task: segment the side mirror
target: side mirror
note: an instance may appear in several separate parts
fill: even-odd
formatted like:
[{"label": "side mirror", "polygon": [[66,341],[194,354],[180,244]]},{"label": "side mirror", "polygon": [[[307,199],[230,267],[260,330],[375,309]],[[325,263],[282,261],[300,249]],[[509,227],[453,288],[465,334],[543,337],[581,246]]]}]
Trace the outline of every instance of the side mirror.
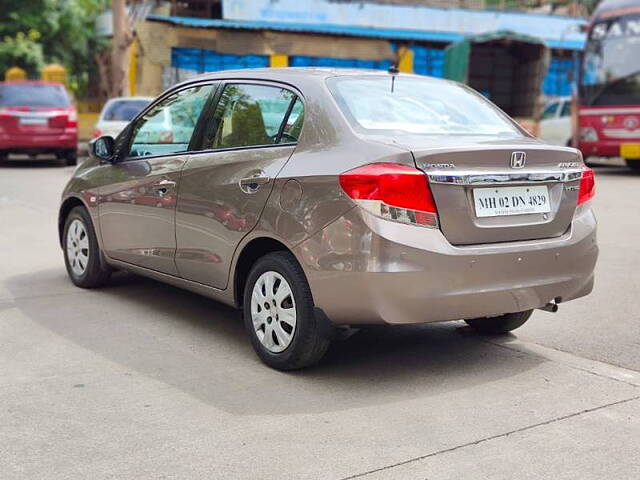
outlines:
[{"label": "side mirror", "polygon": [[101,161],[112,162],[114,161],[115,145],[115,141],[113,137],[109,136],[102,136],[93,141],[91,145],[91,150],[93,155]]}]

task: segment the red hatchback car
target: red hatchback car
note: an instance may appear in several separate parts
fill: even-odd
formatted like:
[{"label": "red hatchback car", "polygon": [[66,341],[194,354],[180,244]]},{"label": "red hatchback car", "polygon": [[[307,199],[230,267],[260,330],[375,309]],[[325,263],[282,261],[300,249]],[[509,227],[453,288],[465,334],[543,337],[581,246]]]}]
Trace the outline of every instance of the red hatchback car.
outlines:
[{"label": "red hatchback car", "polygon": [[64,86],[60,84],[37,81],[20,81],[16,82],[0,82],[0,159],[6,159],[10,153],[28,154],[32,157],[45,153],[53,153],[60,159],[64,159],[68,165],[75,165],[77,161],[78,127],[77,122],[77,112]]}]

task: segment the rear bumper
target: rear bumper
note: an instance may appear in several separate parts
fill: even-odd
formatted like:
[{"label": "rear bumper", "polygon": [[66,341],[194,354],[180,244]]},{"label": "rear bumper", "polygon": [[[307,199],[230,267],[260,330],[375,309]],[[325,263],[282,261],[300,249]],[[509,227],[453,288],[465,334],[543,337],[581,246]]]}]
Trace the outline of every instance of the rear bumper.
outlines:
[{"label": "rear bumper", "polygon": [[0,151],[8,153],[14,152],[17,153],[48,152],[52,151],[76,149],[78,141],[78,134],[77,130],[68,130],[61,134],[17,135],[9,135],[0,133]]},{"label": "rear bumper", "polygon": [[408,324],[481,317],[521,311],[540,307],[558,296],[565,301],[586,295],[593,289],[593,273],[598,253],[596,242],[596,220],[590,208],[585,206],[577,213],[570,231],[563,236],[551,239],[465,247],[453,247],[440,231],[392,223],[377,219],[356,208],[295,248],[295,252],[307,275],[315,302],[335,324]]}]

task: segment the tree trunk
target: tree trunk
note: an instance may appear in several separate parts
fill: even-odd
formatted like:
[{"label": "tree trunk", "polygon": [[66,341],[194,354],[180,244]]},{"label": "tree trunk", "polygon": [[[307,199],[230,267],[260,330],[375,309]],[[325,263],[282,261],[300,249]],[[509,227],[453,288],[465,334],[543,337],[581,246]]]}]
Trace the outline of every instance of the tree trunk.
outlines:
[{"label": "tree trunk", "polygon": [[112,46],[111,77],[111,97],[124,96],[129,95],[128,72],[129,58],[128,51],[133,38],[129,28],[126,9],[126,0],[112,0],[113,35]]}]

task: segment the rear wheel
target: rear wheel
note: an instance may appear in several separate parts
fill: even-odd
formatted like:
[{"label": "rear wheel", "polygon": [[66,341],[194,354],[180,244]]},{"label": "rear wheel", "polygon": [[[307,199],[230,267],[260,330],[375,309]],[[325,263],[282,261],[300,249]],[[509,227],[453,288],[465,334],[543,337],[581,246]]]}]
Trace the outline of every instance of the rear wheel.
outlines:
[{"label": "rear wheel", "polygon": [[63,248],[66,268],[70,278],[75,285],[82,288],[93,288],[103,285],[110,278],[111,270],[101,262],[101,254],[89,214],[85,208],[80,206],[72,209],[66,219],[63,234]]},{"label": "rear wheel", "polygon": [[70,166],[75,165],[77,164],[77,160],[78,154],[77,150],[72,150],[65,152],[64,157],[66,165]]},{"label": "rear wheel", "polygon": [[485,317],[465,320],[466,323],[475,330],[481,333],[488,334],[505,334],[522,326],[529,318],[534,310],[528,310],[526,311],[506,314],[496,317]]},{"label": "rear wheel", "polygon": [[631,169],[635,171],[640,171],[640,159],[625,159],[627,166]]},{"label": "rear wheel", "polygon": [[249,273],[244,290],[244,321],[254,349],[263,362],[273,368],[280,370],[291,370],[306,367],[317,363],[325,353],[331,342],[320,333],[321,327],[315,315],[314,305],[310,289],[303,271],[293,255],[287,252],[275,252],[266,255],[258,260]]}]

